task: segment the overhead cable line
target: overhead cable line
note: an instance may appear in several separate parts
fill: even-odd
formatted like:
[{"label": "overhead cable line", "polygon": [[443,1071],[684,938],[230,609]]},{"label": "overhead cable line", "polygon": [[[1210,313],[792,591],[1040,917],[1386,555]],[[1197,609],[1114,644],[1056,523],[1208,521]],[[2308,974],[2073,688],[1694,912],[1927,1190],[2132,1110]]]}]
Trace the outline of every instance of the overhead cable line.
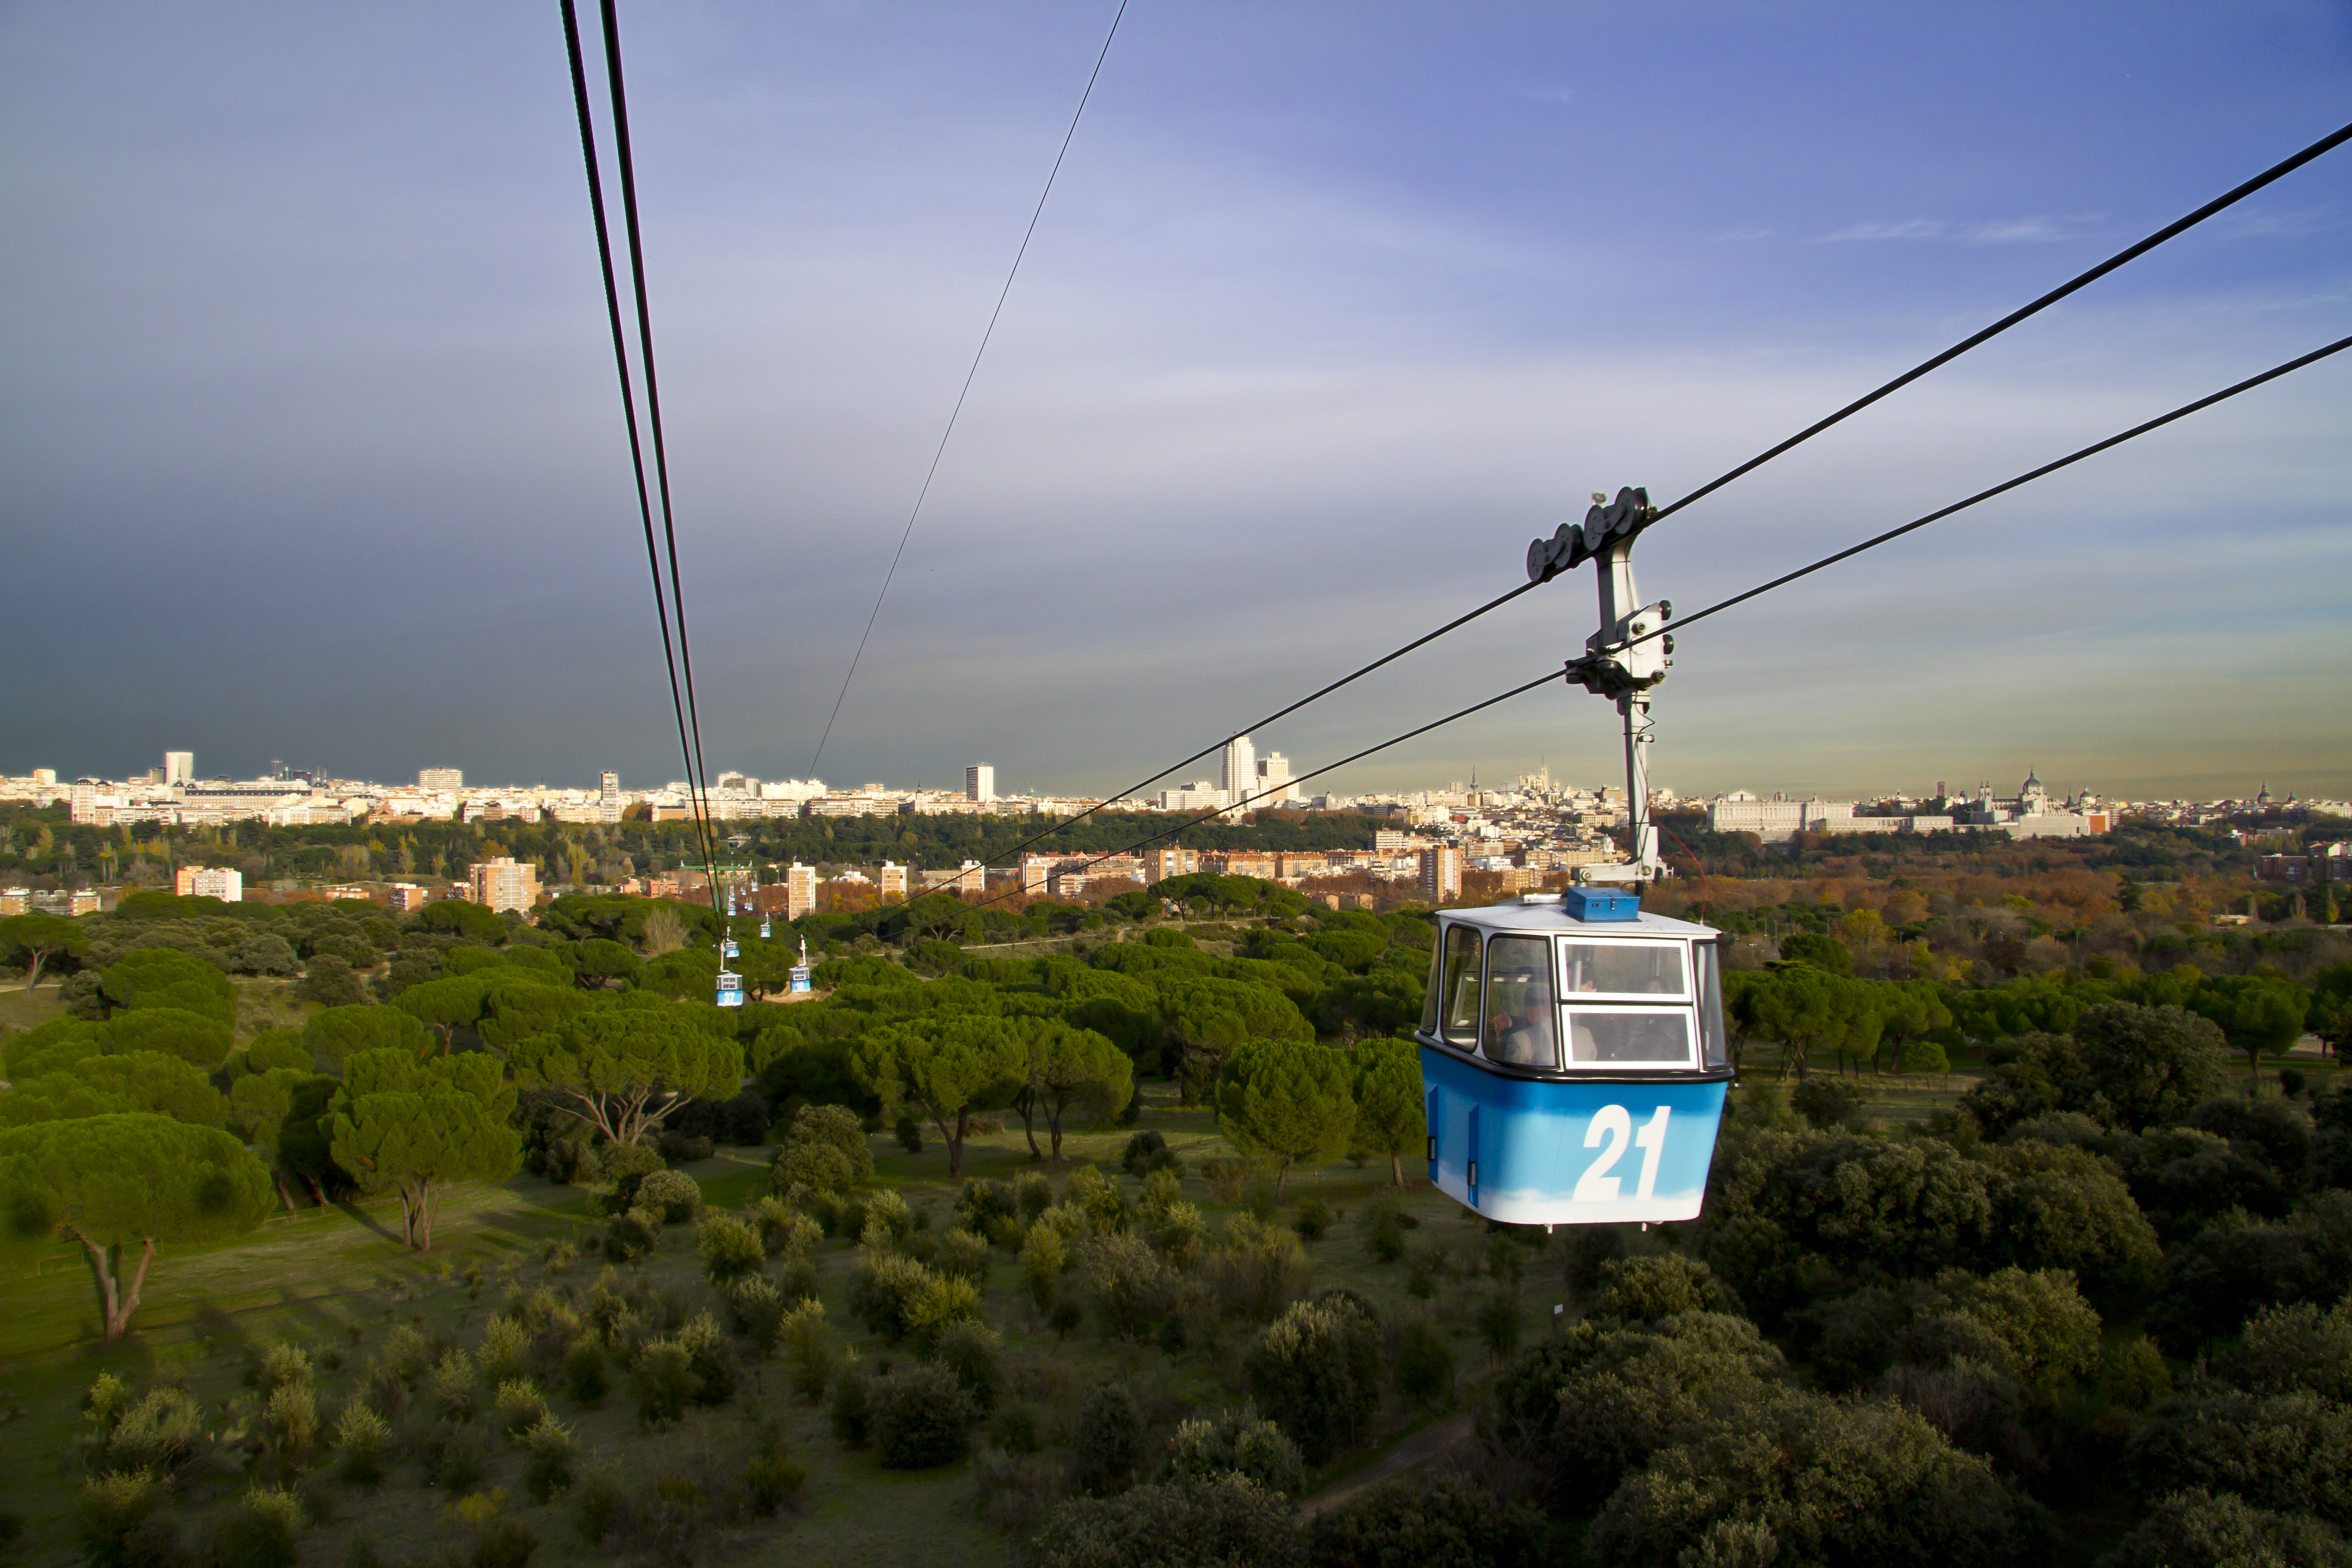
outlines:
[{"label": "overhead cable line", "polygon": [[640,429],[613,256],[586,76],[574,0],[560,1],[604,287],[629,440],[632,467],[696,834],[716,908],[715,848],[701,779],[698,716],[695,711],[683,602],[677,581],[677,558],[634,189],[634,171],[627,133],[625,92],[613,0],[603,0],[603,19],[634,282],[669,565],[668,594],[676,605],[677,641],[673,646],[670,603],[666,602],[662,552],[656,542]]},{"label": "overhead cable line", "polygon": [[2347,124],[2244,183],[2113,256],[2036,300],[1660,510],[1660,521],[1811,438],[1870,405],[2252,195],[2352,138],[2352,124]]},{"label": "overhead cable line", "polygon": [[[1693,624],[2129,441],[2352,347],[2352,337],[2346,337],[1926,515],[1686,616],[1675,618],[1653,631],[1603,649],[1591,658],[1612,657],[1632,647],[1679,632]],[[1286,781],[1286,787],[1336,770],[1561,679],[1561,671],[1552,670],[1487,699]],[[1147,847],[1276,792],[1268,790],[1209,812],[1079,864],[1080,871]],[[1017,887],[971,907],[979,910],[1025,890]],[[1574,660],[1568,666],[1570,678],[1584,660]]]},{"label": "overhead cable line", "polygon": [[[2352,138],[2352,125],[2345,126],[1984,329],[1657,511],[1656,521],[1720,489],[2190,228],[2251,195]],[[1155,772],[1107,799],[1041,830],[1003,853],[1009,858],[1098,812],[1145,785],[1209,756],[1238,738],[1286,716],[1513,600],[1538,584],[1530,581],[1517,587],[1211,745]]]},{"label": "overhead cable line", "polygon": [[809,776],[815,778],[817,764],[845,697],[915,526],[1019,270],[1123,16],[1128,0],[1121,0],[1053,165],[921,485],[882,584],[812,759]]}]

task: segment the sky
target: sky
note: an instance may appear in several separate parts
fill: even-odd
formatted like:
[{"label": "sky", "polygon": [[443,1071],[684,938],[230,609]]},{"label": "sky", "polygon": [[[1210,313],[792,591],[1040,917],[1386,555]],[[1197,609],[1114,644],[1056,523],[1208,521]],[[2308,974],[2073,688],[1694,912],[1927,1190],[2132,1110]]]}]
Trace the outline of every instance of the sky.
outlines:
[{"label": "sky", "polygon": [[[951,785],[985,760],[1004,791],[1100,794],[1124,785],[1523,581],[1527,542],[1626,483],[1666,502],[2337,127],[2352,104],[2352,5],[1312,5],[1131,0],[815,773],[831,782]],[[122,775],[189,748],[207,775],[287,763],[386,781],[451,764],[477,782],[651,784],[682,776],[634,494],[556,5],[206,5],[0,4],[0,773]],[[622,5],[649,283],[707,766],[802,778],[1117,3],[1055,4]],[[2115,795],[2352,795],[2352,353],[2348,353],[1690,629],[1657,696],[1654,781],[1685,794],[2011,788],[2024,775]],[[2352,147],[2347,147],[1647,533],[1634,553],[1642,591],[1691,610],[2352,331]],[[1597,625],[1589,569],[1563,577],[1255,738],[1301,773],[1558,667]],[[1622,778],[1616,713],[1580,690],[1548,687],[1327,777],[1340,791],[1417,788],[1535,770],[1591,784]]]}]

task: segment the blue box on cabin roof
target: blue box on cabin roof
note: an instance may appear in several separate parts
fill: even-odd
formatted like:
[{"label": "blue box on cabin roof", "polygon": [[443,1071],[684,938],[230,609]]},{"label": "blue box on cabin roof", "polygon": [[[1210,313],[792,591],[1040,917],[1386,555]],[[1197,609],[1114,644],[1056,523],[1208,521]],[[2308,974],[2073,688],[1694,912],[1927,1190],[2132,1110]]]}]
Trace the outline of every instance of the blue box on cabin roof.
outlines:
[{"label": "blue box on cabin roof", "polygon": [[1562,892],[1562,910],[1571,918],[1586,921],[1632,921],[1640,917],[1639,894],[1616,888],[1571,886]]}]

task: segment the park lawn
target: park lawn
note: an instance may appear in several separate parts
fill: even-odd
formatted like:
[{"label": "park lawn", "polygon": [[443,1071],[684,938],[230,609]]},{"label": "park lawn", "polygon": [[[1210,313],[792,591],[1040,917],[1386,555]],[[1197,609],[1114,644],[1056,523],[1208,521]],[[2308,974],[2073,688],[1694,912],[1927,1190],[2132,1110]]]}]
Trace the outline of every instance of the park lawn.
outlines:
[{"label": "park lawn", "polygon": [[65,1015],[62,1004],[58,998],[58,986],[45,977],[42,984],[28,994],[21,985],[11,985],[0,990],[0,1029],[14,1031],[26,1029]]},{"label": "park lawn", "polygon": [[[250,1359],[268,1343],[290,1339],[314,1352],[322,1422],[331,1424],[396,1321],[473,1342],[509,1289],[586,1289],[604,1267],[594,1254],[550,1263],[550,1244],[592,1240],[583,1194],[525,1175],[501,1186],[457,1190],[444,1203],[430,1256],[402,1251],[394,1204],[305,1211],[231,1243],[160,1252],[132,1335],[111,1348],[99,1341],[89,1271],[54,1241],[0,1247],[0,1286],[15,1310],[0,1328],[0,1505],[27,1521],[26,1562],[63,1563],[85,1463],[76,1445],[82,1393],[105,1370],[141,1388],[158,1374],[181,1379],[211,1417],[226,1426]],[[582,1476],[604,1468],[632,1489],[660,1474],[721,1479],[741,1472],[761,1420],[773,1422],[807,1475],[800,1513],[714,1531],[697,1546],[697,1560],[886,1565],[1007,1562],[1009,1544],[979,1518],[971,1460],[921,1473],[893,1472],[834,1441],[825,1412],[793,1397],[779,1362],[749,1362],[736,1399],[655,1434],[639,1426],[625,1374],[599,1409],[583,1409],[552,1387],[550,1406],[576,1431]],[[1115,1378],[1134,1392],[1157,1438],[1183,1416],[1240,1403],[1239,1361],[1255,1325],[1218,1321],[1209,1339],[1177,1351],[1103,1338],[1089,1326],[1060,1341],[1030,1304],[1011,1254],[993,1253],[985,1291],[990,1321],[1003,1335],[1008,1397],[1035,1405],[1050,1436],[1066,1442],[1087,1394]],[[1425,1306],[1406,1294],[1406,1268],[1372,1259],[1353,1215],[1389,1184],[1385,1163],[1294,1173],[1285,1212],[1317,1195],[1346,1215],[1308,1247],[1315,1290],[1344,1286],[1390,1315],[1425,1309],[1455,1337],[1460,1394],[1492,1364],[1472,1321],[1491,1283],[1464,1281],[1464,1263],[1490,1247],[1486,1224],[1419,1182],[1402,1194],[1415,1248],[1445,1247],[1456,1256]],[[351,1540],[362,1533],[388,1563],[466,1547],[470,1531],[404,1459],[383,1487],[364,1492],[326,1480],[327,1464],[313,1465],[311,1488],[333,1500],[332,1518],[313,1527],[304,1561],[339,1564]],[[1145,1084],[1146,1117],[1187,1163],[1183,1193],[1218,1225],[1238,1206],[1213,1194],[1200,1167],[1226,1150],[1206,1111],[1177,1109],[1169,1085]],[[507,1510],[543,1542],[541,1562],[619,1561],[580,1542],[566,1499],[529,1504],[520,1455],[499,1448],[484,1486],[508,1489]],[[908,1154],[886,1133],[872,1140],[880,1176],[941,1230],[953,1223],[951,1183],[937,1140]],[[855,1247],[829,1239],[817,1250],[818,1294],[835,1334],[877,1372],[910,1353],[864,1332],[848,1310]],[[1524,1262],[1516,1288],[1523,1334],[1538,1334],[1564,1293],[1559,1265],[1565,1244],[1533,1234],[1512,1245]],[[621,1282],[639,1275],[718,1312],[718,1298],[700,1280],[689,1227],[673,1226],[647,1261],[614,1270]],[[764,1190],[764,1151],[739,1150],[689,1166],[711,1203],[735,1208]],[[967,1144],[966,1175],[1006,1179],[1034,1167],[1017,1120]],[[1341,1453],[1310,1488],[1358,1466],[1433,1414],[1391,1396],[1357,1449]],[[1043,1166],[1057,1184],[1082,1160],[1101,1164],[1132,1194],[1115,1163],[1129,1129],[1070,1132],[1063,1166]],[[195,1538],[244,1485],[231,1477],[201,1487],[210,1497],[173,1511]]]}]

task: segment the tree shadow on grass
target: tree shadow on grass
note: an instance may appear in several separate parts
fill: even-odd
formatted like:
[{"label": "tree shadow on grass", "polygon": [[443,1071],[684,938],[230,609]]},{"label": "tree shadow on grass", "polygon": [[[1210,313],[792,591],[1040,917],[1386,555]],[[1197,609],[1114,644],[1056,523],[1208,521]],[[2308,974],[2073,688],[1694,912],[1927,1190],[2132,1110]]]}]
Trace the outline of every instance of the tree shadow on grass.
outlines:
[{"label": "tree shadow on grass", "polygon": [[402,1237],[393,1232],[382,1222],[348,1198],[336,1200],[332,1205],[356,1225],[404,1247],[406,1244]]}]

